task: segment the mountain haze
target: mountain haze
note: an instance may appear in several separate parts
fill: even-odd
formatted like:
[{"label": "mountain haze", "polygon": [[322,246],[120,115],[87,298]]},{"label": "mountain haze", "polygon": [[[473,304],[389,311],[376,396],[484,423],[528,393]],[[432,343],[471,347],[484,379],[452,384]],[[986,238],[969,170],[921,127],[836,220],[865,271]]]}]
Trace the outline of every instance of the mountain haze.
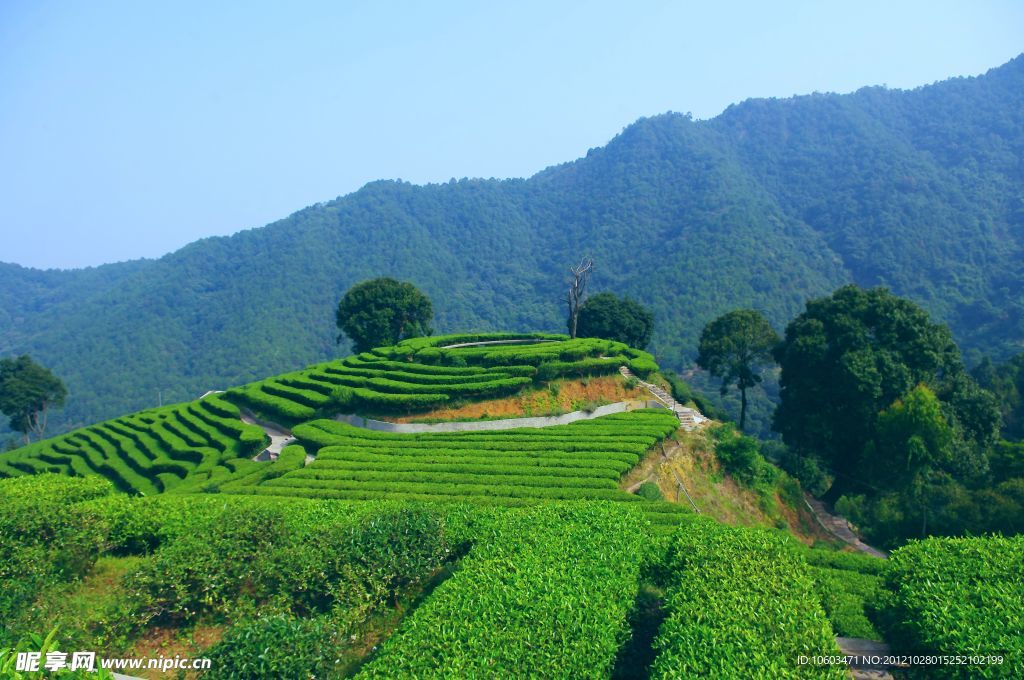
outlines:
[{"label": "mountain haze", "polygon": [[569,265],[589,254],[597,263],[591,291],[610,290],[634,297],[654,309],[657,329],[651,349],[665,368],[690,364],[704,323],[733,307],[761,308],[779,329],[812,297],[826,294],[845,282],[886,286],[917,301],[950,327],[970,358],[984,353],[1003,357],[1024,347],[1024,55],[977,78],[959,78],[910,91],[866,88],[855,93],[746,101],[705,122],[671,113],[637,121],[601,149],[523,180],[465,180],[426,187],[391,181],[374,182],[347,196],[307,208],[263,228],[202,240],[164,257],[72,271],[41,271],[0,263],[0,355],[28,352],[66,380],[70,394],[62,426],[85,424],[157,403],[180,400],[338,355],[332,312],[344,290],[363,279],[384,274],[413,282],[434,300],[437,332],[485,330],[564,330],[563,293]]}]

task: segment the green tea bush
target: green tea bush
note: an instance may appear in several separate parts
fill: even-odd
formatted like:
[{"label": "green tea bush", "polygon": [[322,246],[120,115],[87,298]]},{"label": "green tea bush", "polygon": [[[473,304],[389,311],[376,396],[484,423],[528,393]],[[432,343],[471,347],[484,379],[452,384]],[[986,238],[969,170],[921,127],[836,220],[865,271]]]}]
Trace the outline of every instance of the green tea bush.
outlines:
[{"label": "green tea bush", "polygon": [[328,616],[304,619],[285,614],[274,614],[261,618],[247,619],[228,628],[222,639],[204,654],[211,660],[211,668],[201,676],[205,680],[234,680],[242,678],[274,678],[284,680],[304,680],[311,678],[329,676],[335,668],[336,650],[345,643],[336,624]]},{"label": "green tea bush", "polygon": [[815,588],[825,612],[836,634],[841,636],[879,640],[883,639],[869,617],[869,613],[880,606],[884,585],[883,579],[874,575],[824,567],[811,567],[811,574],[815,584]]},{"label": "green tea bush", "polygon": [[846,676],[844,667],[798,664],[799,655],[839,655],[832,629],[818,601],[807,567],[797,559],[784,536],[769,531],[728,527],[701,517],[682,526],[671,538],[666,566],[670,587],[665,606],[668,614],[655,642],[657,653],[651,672],[651,678],[686,678],[700,676],[731,678],[760,677],[784,678],[815,677],[840,679]]},{"label": "green tea bush", "polygon": [[644,482],[639,487],[636,492],[638,496],[651,501],[659,501],[664,500],[664,498],[659,487],[654,482]]},{"label": "green tea bush", "polygon": [[[356,512],[337,512],[344,508],[277,502],[207,502],[191,508],[191,498],[177,497],[172,501],[134,508],[155,519],[162,510],[173,513],[168,519],[180,524],[154,536],[131,536],[125,543],[159,544],[157,551],[127,580],[140,622],[184,623],[204,614],[228,614],[266,607],[279,611],[309,614],[340,608],[356,618],[364,617],[408,585],[431,575],[452,552],[444,536],[444,516],[435,510],[414,506],[367,506]],[[121,540],[133,532],[119,529]]]},{"label": "green tea bush", "polygon": [[1002,664],[928,667],[929,677],[1024,678],[1024,589],[1021,585],[1024,571],[1024,536],[1005,538],[994,536],[981,538],[932,538],[913,542],[891,553],[887,584],[894,592],[892,604],[892,626],[888,632],[890,641],[908,652],[950,655],[1003,655]]},{"label": "green tea bush", "polygon": [[634,556],[647,538],[644,520],[623,508],[598,503],[511,511],[499,519],[486,539],[479,542],[463,561],[460,569],[407,618],[358,677],[365,678],[418,677],[544,677],[605,678],[610,674],[617,651],[629,634],[627,616],[638,590],[639,565]]},{"label": "green tea bush", "polygon": [[86,573],[98,557],[106,538],[108,527],[99,514],[81,507],[81,502],[113,493],[113,485],[98,477],[70,478],[53,475],[39,475],[0,480],[0,608],[0,644],[15,637],[16,631],[8,628],[44,588],[53,583],[75,579]]}]

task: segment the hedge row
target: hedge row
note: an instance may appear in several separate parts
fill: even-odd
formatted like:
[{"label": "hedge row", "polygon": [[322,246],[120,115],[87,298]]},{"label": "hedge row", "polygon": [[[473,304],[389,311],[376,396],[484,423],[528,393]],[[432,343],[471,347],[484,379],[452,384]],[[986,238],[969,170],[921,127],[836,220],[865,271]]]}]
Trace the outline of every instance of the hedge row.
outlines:
[{"label": "hedge row", "polygon": [[331,490],[377,491],[392,493],[455,496],[496,496],[512,498],[569,500],[606,500],[628,502],[642,502],[643,498],[615,489],[586,489],[573,486],[557,487],[516,486],[493,484],[455,484],[424,482],[403,482],[393,481],[377,482],[355,481],[336,479],[322,480],[286,476],[263,483],[260,488],[271,486],[282,488],[332,491]]},{"label": "hedge row", "polygon": [[883,579],[878,576],[846,570],[826,567],[810,567],[810,572],[815,584],[815,590],[835,633],[840,636],[879,640],[883,638],[869,618],[869,611],[880,605],[884,587]]},{"label": "hedge row", "polygon": [[356,513],[338,512],[339,508],[295,508],[276,503],[246,503],[244,510],[222,502],[219,509],[206,508],[200,517],[188,520],[188,530],[160,541],[157,550],[124,582],[129,591],[126,600],[140,609],[134,617],[142,623],[182,624],[206,615],[228,615],[268,607],[301,616],[333,611],[354,623],[386,605],[408,584],[429,578],[451,554],[442,511],[427,508],[386,506]]},{"label": "hedge row", "polygon": [[[448,484],[453,486],[480,484],[482,476],[480,472],[452,472],[432,471],[428,472],[385,470],[370,468],[362,470],[317,467],[297,470],[286,476],[287,480],[309,479],[332,481],[400,483],[405,482],[413,483]],[[505,470],[487,470],[483,472],[488,483],[502,487],[515,486],[564,488],[571,487],[583,488],[618,489],[617,479],[588,476],[572,476],[568,474],[547,474],[548,470],[543,470],[544,474],[527,475],[519,468],[509,468]]]},{"label": "hedge row", "polygon": [[366,678],[417,677],[554,677],[599,678],[609,677],[617,651],[629,634],[627,616],[638,590],[639,562],[635,557],[646,537],[642,518],[619,507],[592,505],[535,508],[503,517],[490,540],[477,544],[453,577],[441,585],[401,626],[357,677]]},{"label": "hedge row", "polygon": [[892,643],[909,652],[950,655],[1004,656],[1002,664],[930,667],[934,677],[959,677],[1024,678],[1024,589],[1021,585],[1024,566],[1024,535],[1009,538],[997,537],[973,538],[931,538],[913,543],[892,552],[887,584],[895,593],[893,604],[895,624],[890,636]]},{"label": "hedge row", "polygon": [[702,517],[681,527],[671,539],[667,568],[671,585],[665,606],[668,613],[655,642],[657,653],[651,672],[651,678],[727,677],[820,678],[846,678],[845,667],[797,663],[800,656],[840,655],[833,632],[815,594],[807,566],[798,559],[783,536],[764,530],[731,528]]},{"label": "hedge row", "polygon": [[[360,489],[321,489],[267,486],[250,486],[229,491],[233,494],[266,498],[300,501],[329,499],[335,502],[350,502],[373,501],[445,503],[445,507],[482,506],[496,509],[554,504],[562,504],[562,499],[531,498],[489,495],[459,495],[441,492],[435,493],[417,493]],[[628,505],[642,512],[655,528],[663,531],[677,525],[683,521],[697,517],[681,506],[665,502],[639,502]],[[641,500],[635,496],[624,494],[619,500]]]},{"label": "hedge row", "polygon": [[545,474],[563,476],[584,476],[617,480],[623,467],[619,464],[605,465],[593,465],[586,461],[576,461],[561,459],[522,458],[497,460],[482,458],[462,458],[454,459],[444,458],[424,462],[417,458],[395,458],[388,456],[355,458],[351,457],[324,458],[322,452],[317,461],[316,469],[327,470],[386,471],[426,473],[497,474],[538,474],[541,470]]},{"label": "hedge row", "polygon": [[[227,398],[291,426],[320,415],[347,412],[383,411],[410,412],[429,410],[443,405],[453,399],[495,397],[515,393],[536,380],[546,381],[563,376],[579,376],[614,372],[619,366],[628,364],[642,376],[657,368],[650,355],[617,342],[593,338],[569,340],[563,336],[499,334],[484,334],[472,336],[452,336],[445,338],[416,338],[391,347],[377,348],[343,360],[310,366],[302,371],[286,374],[231,390]],[[519,339],[524,337],[551,342],[445,349],[437,344],[475,341],[479,338]]]}]

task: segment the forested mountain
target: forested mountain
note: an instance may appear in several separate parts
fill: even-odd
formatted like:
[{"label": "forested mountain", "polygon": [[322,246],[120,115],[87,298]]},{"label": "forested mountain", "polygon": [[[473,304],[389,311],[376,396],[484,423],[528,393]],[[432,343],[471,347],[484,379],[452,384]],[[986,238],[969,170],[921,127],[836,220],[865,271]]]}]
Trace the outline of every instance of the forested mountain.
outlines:
[{"label": "forested mountain", "polygon": [[569,266],[586,253],[597,262],[591,291],[610,290],[636,298],[656,312],[656,334],[651,348],[664,367],[681,368],[691,363],[705,322],[737,306],[761,309],[780,330],[809,297],[825,295],[843,283],[882,284],[921,303],[936,319],[949,324],[971,363],[985,353],[1001,359],[1021,350],[1024,327],[1024,60],[1022,56],[977,78],[960,78],[909,91],[868,88],[849,94],[746,101],[705,122],[673,113],[639,120],[602,148],[524,180],[467,180],[425,186],[382,180],[333,201],[309,207],[266,227],[199,241],[162,258],[74,271],[44,271],[0,264],[0,355],[28,352],[66,380],[70,394],[60,427],[83,424],[157,403],[176,401],[337,355],[333,311],[343,291],[359,280],[384,274],[413,282],[434,300],[437,332],[503,329],[564,331],[564,290]]}]

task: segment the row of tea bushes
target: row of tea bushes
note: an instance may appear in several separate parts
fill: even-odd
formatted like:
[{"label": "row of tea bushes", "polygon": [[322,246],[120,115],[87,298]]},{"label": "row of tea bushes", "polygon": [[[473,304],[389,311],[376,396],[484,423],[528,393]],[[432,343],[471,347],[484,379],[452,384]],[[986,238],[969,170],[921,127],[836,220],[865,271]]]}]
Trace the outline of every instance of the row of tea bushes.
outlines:
[{"label": "row of tea bushes", "polygon": [[799,664],[799,656],[840,655],[832,630],[815,593],[808,568],[793,551],[785,536],[766,530],[733,528],[703,518],[686,523],[671,539],[666,567],[670,587],[665,606],[668,614],[655,642],[656,656],[650,677],[655,678],[717,677],[724,678],[768,677],[777,678],[846,678],[845,666]]},{"label": "row of tea bushes", "polygon": [[655,524],[674,524],[683,511],[670,504],[657,505],[617,488],[619,477],[638,462],[645,453],[677,428],[678,422],[671,411],[658,409],[633,411],[560,426],[506,430],[407,434],[379,432],[324,419],[297,426],[293,432],[309,451],[317,451],[316,460],[305,467],[259,485],[258,490],[239,489],[235,492],[362,500],[384,498],[517,504],[561,500],[606,500],[642,504]]},{"label": "row of tea bushes", "polygon": [[[894,591],[890,640],[908,653],[971,656],[986,658],[986,663],[928,667],[928,677],[1024,678],[1024,562],[1024,535],[1006,538],[996,536],[980,538],[933,538],[914,542],[891,553],[888,585]],[[992,657],[1002,657],[1001,663],[994,662]]]},{"label": "row of tea bushes", "polygon": [[629,634],[627,616],[637,594],[640,565],[637,555],[648,538],[642,517],[622,506],[610,504],[573,504],[535,508],[505,516],[485,541],[479,542],[462,562],[460,569],[404,621],[358,678],[540,677],[607,678],[618,650]]}]

